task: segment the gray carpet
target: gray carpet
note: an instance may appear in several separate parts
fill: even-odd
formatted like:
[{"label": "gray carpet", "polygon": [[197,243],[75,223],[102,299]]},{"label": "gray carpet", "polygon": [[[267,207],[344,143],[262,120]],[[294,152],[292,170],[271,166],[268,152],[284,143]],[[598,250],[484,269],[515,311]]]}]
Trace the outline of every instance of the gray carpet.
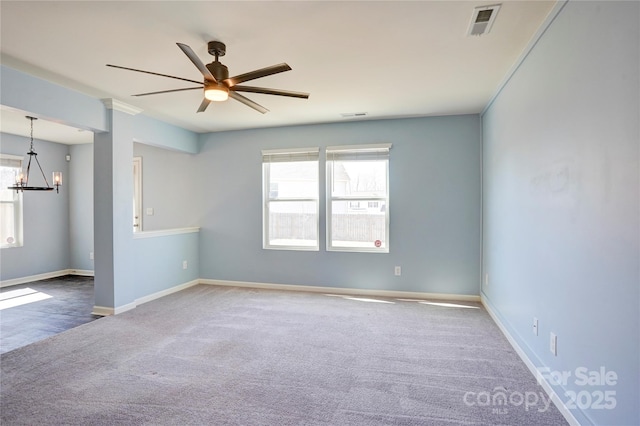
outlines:
[{"label": "gray carpet", "polygon": [[[73,425],[444,425],[556,425],[567,424],[552,403],[546,410],[542,390],[480,304],[464,303],[475,308],[433,305],[394,299],[346,297],[292,292],[228,288],[200,285],[140,306],[132,311],[117,316],[100,319],[1,356],[1,424],[6,425],[64,424]],[[506,404],[494,397],[501,391],[507,396]],[[532,405],[534,394],[539,398],[537,405]]]}]

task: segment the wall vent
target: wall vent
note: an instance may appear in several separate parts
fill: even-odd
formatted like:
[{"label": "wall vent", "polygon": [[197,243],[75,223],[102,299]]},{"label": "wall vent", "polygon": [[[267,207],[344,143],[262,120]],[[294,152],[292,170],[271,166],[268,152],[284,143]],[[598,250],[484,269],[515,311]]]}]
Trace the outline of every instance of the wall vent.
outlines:
[{"label": "wall vent", "polygon": [[361,117],[365,116],[369,113],[365,112],[356,112],[352,113],[343,113],[339,114],[344,118],[359,117]]},{"label": "wall vent", "polygon": [[494,22],[501,5],[497,5],[483,6],[477,7],[474,9],[468,32],[468,35],[473,35],[480,36],[489,32]]}]

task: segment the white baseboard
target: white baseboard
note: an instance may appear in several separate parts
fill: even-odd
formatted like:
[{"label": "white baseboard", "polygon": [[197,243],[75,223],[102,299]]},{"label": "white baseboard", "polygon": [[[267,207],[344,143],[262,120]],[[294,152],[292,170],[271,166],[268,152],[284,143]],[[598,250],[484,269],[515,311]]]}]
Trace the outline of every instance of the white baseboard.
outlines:
[{"label": "white baseboard", "polygon": [[278,290],[324,293],[347,295],[372,296],[394,298],[410,298],[432,300],[444,300],[474,302],[480,302],[480,296],[470,295],[413,292],[367,289],[347,288],[316,286],[294,285],[236,281],[205,279],[199,279],[200,284],[237,287]]},{"label": "white baseboard", "polygon": [[55,278],[68,275],[89,276],[94,276],[94,271],[90,270],[67,269],[29,276],[6,280],[0,281],[0,288],[28,283],[42,280],[46,279]]},{"label": "white baseboard", "polygon": [[115,311],[115,309],[113,308],[105,307],[94,305],[92,312],[92,315],[103,316],[107,316],[114,315]]},{"label": "white baseboard", "polygon": [[70,274],[70,270],[67,269],[45,273],[29,276],[12,279],[0,281],[0,288],[32,282],[47,279],[68,275]]},{"label": "white baseboard", "polygon": [[[195,285],[199,284],[280,290],[338,294],[345,295],[352,295],[373,296],[395,298],[406,298],[461,301],[474,302],[480,302],[481,298],[477,295],[469,295],[433,293],[365,289],[296,285],[235,281],[204,279],[197,279],[138,299],[129,304],[114,308],[94,306],[94,315],[112,315],[132,309],[136,306]],[[67,269],[48,273],[2,281],[0,281],[0,288],[8,286],[22,284],[35,281],[68,275],[89,276],[94,276],[94,270]]]},{"label": "white baseboard", "polygon": [[94,275],[94,271],[92,270],[83,270],[75,269],[71,269],[69,270],[68,270],[70,275],[85,276],[89,276],[93,277]]},{"label": "white baseboard", "polygon": [[160,291],[135,300],[136,305],[140,305],[151,301],[170,294],[180,291],[193,286],[199,284],[199,280],[197,279],[170,288],[165,290]]},{"label": "white baseboard", "polygon": [[127,311],[135,309],[137,307],[137,303],[135,301],[130,303],[113,308],[113,315],[115,315],[123,313]]},{"label": "white baseboard", "polygon": [[134,302],[114,308],[100,306],[94,305],[92,312],[92,315],[104,316],[108,316],[115,315],[131,310],[137,307],[137,304]]},{"label": "white baseboard", "polygon": [[105,316],[116,315],[133,309],[140,305],[170,294],[180,291],[193,286],[199,284],[199,280],[196,279],[152,294],[138,298],[133,302],[113,308],[94,305],[92,313],[94,315]]},{"label": "white baseboard", "polygon": [[572,412],[567,407],[543,375],[539,373],[539,369],[531,359],[526,354],[507,329],[493,309],[489,301],[482,294],[481,302],[493,320],[524,363],[550,398],[553,403],[571,426],[580,426],[580,422],[574,417]]}]

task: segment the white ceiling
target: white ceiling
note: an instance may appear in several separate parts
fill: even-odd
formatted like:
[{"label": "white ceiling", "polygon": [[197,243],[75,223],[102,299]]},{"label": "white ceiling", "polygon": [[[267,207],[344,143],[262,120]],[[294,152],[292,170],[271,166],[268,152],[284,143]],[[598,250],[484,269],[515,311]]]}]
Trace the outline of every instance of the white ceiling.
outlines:
[{"label": "white ceiling", "polygon": [[[64,124],[39,118],[33,125],[34,129],[33,138],[61,143],[69,145],[74,144],[93,143],[93,132],[72,127]],[[4,107],[0,105],[0,132],[5,133],[30,137],[30,122],[26,117],[31,115],[22,111]]]},{"label": "white ceiling", "polygon": [[[366,112],[369,119],[477,113],[483,110],[552,8],[556,1],[504,1],[489,35],[466,36],[474,7],[498,3],[494,1],[278,1],[178,1],[4,1],[0,2],[1,63],[99,98],[112,97],[143,109],[145,114],[197,132],[209,132],[288,125],[344,121],[343,113]],[[245,95],[271,111],[264,115],[234,100],[211,104],[204,113],[195,113],[203,97],[199,90],[140,97],[131,94],[193,86],[187,82],[106,67],[108,63],[202,81],[202,75],[175,44],[187,43],[206,64],[214,59],[207,52],[207,41],[220,40],[227,45],[227,55],[221,58],[232,76],[286,61],[294,70],[251,81],[249,85],[308,92],[312,95],[306,100],[250,93]],[[24,112],[1,109],[0,130],[8,133],[29,134]],[[69,133],[57,142],[74,143],[92,136],[64,128]],[[44,133],[35,137],[45,139],[43,122],[34,125]]]}]

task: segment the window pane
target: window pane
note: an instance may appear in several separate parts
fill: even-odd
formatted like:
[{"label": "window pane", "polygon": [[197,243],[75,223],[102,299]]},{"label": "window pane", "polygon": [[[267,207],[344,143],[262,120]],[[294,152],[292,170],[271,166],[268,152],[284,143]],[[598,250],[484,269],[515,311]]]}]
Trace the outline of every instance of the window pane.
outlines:
[{"label": "window pane", "polygon": [[17,246],[21,245],[22,231],[20,227],[21,219],[21,203],[22,197],[16,191],[7,189],[7,187],[16,183],[16,176],[20,174],[21,170],[21,160],[3,158],[1,163],[5,165],[0,166],[0,243],[1,247]]},{"label": "window pane", "polygon": [[1,166],[0,169],[0,201],[14,201],[14,197],[15,191],[7,189],[8,185],[9,186],[15,185],[16,181],[16,176],[21,172],[21,168]]},{"label": "window pane", "polygon": [[301,161],[297,162],[291,162],[269,163],[270,172],[269,195],[269,199],[298,198],[316,198],[318,193],[318,161]]},{"label": "window pane", "polygon": [[[0,189],[0,202],[13,202],[15,197],[16,191],[7,189],[6,190],[6,186],[5,189]],[[9,184],[13,186],[13,183]],[[0,184],[2,184],[1,181]]]},{"label": "window pane", "polygon": [[13,245],[17,242],[16,233],[15,235],[16,228],[14,212],[14,207],[13,203],[1,203],[0,206],[0,244],[5,245]]},{"label": "window pane", "polygon": [[319,186],[318,181],[319,175],[318,148],[303,148],[290,151],[263,151],[263,249],[319,250],[318,231],[318,200]]},{"label": "window pane", "polygon": [[331,242],[333,247],[370,248],[378,248],[382,249],[386,248],[386,202],[377,200],[376,201],[366,200],[353,201],[342,200],[338,201],[332,201],[331,210],[332,214],[331,219]]},{"label": "window pane", "polygon": [[389,202],[388,173],[390,144],[365,146],[327,147],[327,250],[363,252],[389,253],[389,218],[388,214]]},{"label": "window pane", "polygon": [[269,215],[268,245],[275,246],[295,246],[314,247],[317,245],[318,235],[317,201],[271,201],[268,203]]},{"label": "window pane", "polygon": [[386,196],[387,190],[387,160],[372,160],[368,161],[332,161],[333,171],[332,196]]}]

